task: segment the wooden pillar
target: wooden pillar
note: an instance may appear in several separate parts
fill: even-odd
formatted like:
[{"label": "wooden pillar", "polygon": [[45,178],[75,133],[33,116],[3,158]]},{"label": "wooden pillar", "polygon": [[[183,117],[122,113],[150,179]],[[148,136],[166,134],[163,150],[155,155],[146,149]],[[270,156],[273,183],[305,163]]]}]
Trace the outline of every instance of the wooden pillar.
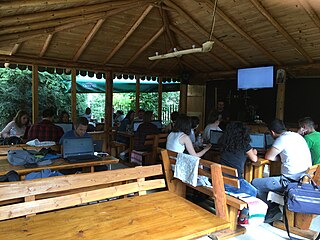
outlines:
[{"label": "wooden pillar", "polygon": [[71,73],[72,73],[71,76],[71,118],[73,123],[75,123],[77,115],[76,117],[76,69],[74,68],[72,68]]},{"label": "wooden pillar", "polygon": [[276,81],[277,85],[277,92],[276,111],[276,118],[281,119],[279,120],[284,120],[284,111],[285,93],[285,89],[286,75],[285,70],[279,77],[278,71],[282,69],[279,69],[277,72],[277,77]]},{"label": "wooden pillar", "polygon": [[187,84],[181,84],[180,82],[180,96],[179,109],[179,113],[183,113],[186,114],[187,112]]},{"label": "wooden pillar", "polygon": [[39,110],[38,105],[38,86],[39,82],[38,75],[38,65],[33,65],[32,70],[32,122],[35,123],[38,121],[38,114]]},{"label": "wooden pillar", "polygon": [[158,92],[158,120],[162,120],[162,79],[164,78],[160,77],[159,79]]},{"label": "wooden pillar", "polygon": [[110,140],[109,135],[112,130],[112,118],[113,110],[112,112],[113,100],[113,82],[112,73],[110,72],[106,72],[106,80],[105,99],[105,121],[104,125],[105,133],[104,141],[106,149],[108,149],[108,150],[110,154],[110,147],[109,149],[110,144]]},{"label": "wooden pillar", "polygon": [[135,103],[136,108],[135,112],[137,113],[139,111],[140,107],[140,76],[136,76],[136,105]]}]

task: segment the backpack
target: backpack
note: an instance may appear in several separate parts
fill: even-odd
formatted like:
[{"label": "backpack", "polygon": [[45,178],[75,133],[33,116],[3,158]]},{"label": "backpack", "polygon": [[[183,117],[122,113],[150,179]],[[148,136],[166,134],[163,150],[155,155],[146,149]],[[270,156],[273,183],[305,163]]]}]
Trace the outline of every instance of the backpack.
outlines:
[{"label": "backpack", "polygon": [[8,153],[8,162],[13,165],[16,166],[28,164],[32,164],[37,163],[37,160],[35,156],[24,150],[9,150]]}]

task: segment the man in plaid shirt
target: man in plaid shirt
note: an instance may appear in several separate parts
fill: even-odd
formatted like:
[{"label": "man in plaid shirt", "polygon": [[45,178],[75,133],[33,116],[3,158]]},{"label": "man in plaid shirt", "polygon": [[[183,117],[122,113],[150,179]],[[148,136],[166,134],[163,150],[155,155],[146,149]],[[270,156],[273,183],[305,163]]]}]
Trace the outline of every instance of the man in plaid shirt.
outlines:
[{"label": "man in plaid shirt", "polygon": [[37,139],[40,141],[54,141],[59,144],[59,141],[64,132],[62,128],[58,126],[53,123],[54,111],[51,109],[45,109],[43,112],[42,117],[42,121],[39,122],[31,126],[28,132],[28,141],[32,140]]}]

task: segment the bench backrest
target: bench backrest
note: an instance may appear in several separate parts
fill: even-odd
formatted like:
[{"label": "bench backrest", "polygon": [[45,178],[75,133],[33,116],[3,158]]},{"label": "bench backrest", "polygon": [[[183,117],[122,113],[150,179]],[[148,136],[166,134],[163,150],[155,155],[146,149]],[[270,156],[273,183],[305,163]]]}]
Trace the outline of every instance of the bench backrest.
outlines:
[{"label": "bench backrest", "polygon": [[[60,209],[99,200],[127,195],[133,193],[141,195],[146,194],[147,190],[157,189],[166,187],[164,179],[158,179],[146,180],[147,177],[158,176],[163,174],[161,165],[154,165],[152,166],[130,168],[92,173],[86,173],[26,181],[0,183],[0,221],[3,220],[17,217],[31,215],[37,213]],[[14,200],[23,199],[23,202]]]},{"label": "bench backrest", "polygon": [[[238,179],[223,175],[223,173],[236,177],[237,175],[237,171],[236,169],[225,166],[205,160],[200,159],[199,164],[205,167],[203,168],[199,168],[198,173],[200,175],[206,176],[212,180],[212,189],[207,187],[192,187],[191,185],[187,185],[210,196],[214,198],[215,204],[216,214],[222,218],[228,220],[227,205],[226,206],[227,198],[225,192],[224,185],[225,183],[229,184],[238,188],[240,187]],[[164,166],[165,175],[169,191],[174,192],[182,196],[185,196],[185,184],[180,184],[182,183],[179,179],[173,178],[173,173],[171,165],[176,163],[177,153],[167,150],[162,150],[161,153],[162,159]]]},{"label": "bench backrest", "polygon": [[306,174],[310,175],[314,181],[315,181],[317,185],[320,185],[320,164],[315,164],[317,165],[314,165],[308,168],[308,171],[307,169]]}]

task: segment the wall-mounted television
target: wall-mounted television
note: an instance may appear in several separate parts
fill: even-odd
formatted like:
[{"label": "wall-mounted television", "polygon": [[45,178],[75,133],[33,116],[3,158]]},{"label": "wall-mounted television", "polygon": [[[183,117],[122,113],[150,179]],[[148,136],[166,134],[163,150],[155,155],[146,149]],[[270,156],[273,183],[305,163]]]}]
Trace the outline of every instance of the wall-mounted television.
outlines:
[{"label": "wall-mounted television", "polygon": [[273,87],[274,79],[274,67],[272,66],[268,66],[266,67],[246,68],[242,69],[238,69],[237,76],[238,89],[252,89],[267,88],[271,88]]}]

